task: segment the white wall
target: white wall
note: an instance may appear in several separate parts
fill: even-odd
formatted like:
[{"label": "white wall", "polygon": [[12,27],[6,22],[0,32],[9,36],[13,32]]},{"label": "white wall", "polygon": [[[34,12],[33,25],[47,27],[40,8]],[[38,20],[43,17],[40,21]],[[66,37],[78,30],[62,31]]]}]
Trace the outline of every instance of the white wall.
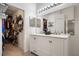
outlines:
[{"label": "white wall", "polygon": [[12,5],[16,7],[20,8],[24,10],[24,39],[22,39],[24,44],[23,43],[24,46],[23,48],[25,53],[26,52],[29,50],[29,31],[30,33],[29,28],[29,16],[36,16],[36,4],[32,3],[27,4],[29,3],[25,4],[27,3],[10,3],[10,5]]},{"label": "white wall", "polygon": [[[36,4],[29,4],[31,3],[25,5],[28,7],[26,8],[25,17],[25,31],[27,30],[27,32],[25,32],[25,37],[26,37],[27,40],[23,41],[25,42],[25,46],[24,50],[26,51],[27,48],[29,50],[30,45],[29,44],[29,36],[30,32],[29,23],[29,16],[36,16]],[[27,34],[27,38],[26,36]]]}]

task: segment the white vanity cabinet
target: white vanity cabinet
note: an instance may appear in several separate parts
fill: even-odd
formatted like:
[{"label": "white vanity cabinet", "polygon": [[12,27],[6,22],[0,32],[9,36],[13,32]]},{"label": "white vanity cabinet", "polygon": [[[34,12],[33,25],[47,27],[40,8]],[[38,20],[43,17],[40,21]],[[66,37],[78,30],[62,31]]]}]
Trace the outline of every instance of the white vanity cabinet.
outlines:
[{"label": "white vanity cabinet", "polygon": [[50,39],[46,39],[45,37],[35,36],[31,36],[30,41],[30,51],[40,56],[45,56],[43,55],[47,56],[50,55],[50,42],[49,44]]},{"label": "white vanity cabinet", "polygon": [[37,36],[38,43],[38,47],[37,47],[39,51],[39,55],[42,56],[50,56],[50,42],[49,41],[51,40],[45,37],[39,36],[40,37]]},{"label": "white vanity cabinet", "polygon": [[68,54],[66,53],[68,48],[67,47],[65,41],[65,39],[57,38],[50,38],[52,39],[51,42],[52,40],[51,47],[51,55],[54,56],[64,56]]},{"label": "white vanity cabinet", "polygon": [[67,51],[68,48],[67,41],[68,43],[67,39],[63,38],[59,38],[49,37],[45,36],[47,37],[43,36],[41,36],[31,35],[30,42],[30,51],[40,56],[62,56],[69,55],[67,54],[68,50]]},{"label": "white vanity cabinet", "polygon": [[34,52],[34,53],[38,54],[37,51],[37,41],[36,37],[32,37],[34,36],[30,37],[30,51]]}]

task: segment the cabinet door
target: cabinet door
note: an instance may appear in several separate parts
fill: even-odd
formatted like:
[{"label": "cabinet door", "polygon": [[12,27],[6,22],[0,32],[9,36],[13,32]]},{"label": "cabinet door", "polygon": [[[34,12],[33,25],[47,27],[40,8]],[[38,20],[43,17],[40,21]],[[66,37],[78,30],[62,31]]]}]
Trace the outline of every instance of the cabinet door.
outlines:
[{"label": "cabinet door", "polygon": [[37,38],[35,36],[31,36],[30,39],[30,51],[37,54]]},{"label": "cabinet door", "polygon": [[50,45],[49,40],[51,39],[44,37],[37,37],[38,41],[37,45],[39,46],[37,46],[38,54],[41,56],[49,56],[50,54]]},{"label": "cabinet door", "polygon": [[54,38],[52,39],[51,50],[51,55],[54,56],[63,56],[64,54],[64,39],[60,39]]}]

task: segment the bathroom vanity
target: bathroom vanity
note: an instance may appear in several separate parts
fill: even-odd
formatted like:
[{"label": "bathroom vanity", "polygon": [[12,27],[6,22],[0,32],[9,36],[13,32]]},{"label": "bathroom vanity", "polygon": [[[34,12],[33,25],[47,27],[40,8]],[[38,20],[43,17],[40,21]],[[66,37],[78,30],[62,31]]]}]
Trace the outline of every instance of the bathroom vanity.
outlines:
[{"label": "bathroom vanity", "polygon": [[[49,9],[40,13],[37,13],[38,16],[42,18],[38,19],[41,21],[34,22],[35,25],[35,22],[37,26],[37,22],[39,23],[40,27],[38,27],[34,26],[36,27],[30,26],[31,30],[30,31],[31,36],[30,34],[30,51],[36,54],[36,55],[43,56],[63,56],[72,55],[75,53],[72,53],[74,50],[77,51],[72,47],[76,45],[72,45],[75,44],[71,41],[74,40],[75,34],[75,24],[76,26],[75,21],[78,21],[76,20],[75,20],[75,16],[78,17],[74,14],[78,13],[76,11],[79,7],[75,7],[75,4],[63,4],[59,6],[58,7]],[[47,28],[45,28],[44,27],[44,23],[43,19],[46,19]],[[48,30],[48,31],[45,32],[43,31],[47,29]],[[49,31],[51,32],[51,34],[48,34],[48,32]],[[76,51],[75,55],[77,53]],[[42,34],[39,34],[40,33]],[[71,35],[68,35],[69,34]]]},{"label": "bathroom vanity", "polygon": [[68,54],[68,43],[69,35],[62,35],[64,34],[59,35],[51,34],[52,35],[38,34],[31,34],[30,37],[30,51],[36,54],[36,55],[43,56],[67,56]]}]

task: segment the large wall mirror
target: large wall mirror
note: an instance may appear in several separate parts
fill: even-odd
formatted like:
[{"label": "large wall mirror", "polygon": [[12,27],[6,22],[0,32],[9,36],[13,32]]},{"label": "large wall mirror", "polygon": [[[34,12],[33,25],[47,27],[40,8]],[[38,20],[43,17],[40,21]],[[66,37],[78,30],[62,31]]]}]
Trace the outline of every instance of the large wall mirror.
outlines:
[{"label": "large wall mirror", "polygon": [[41,27],[41,19],[37,17],[29,17],[29,23],[30,27],[39,27],[37,28]]}]

